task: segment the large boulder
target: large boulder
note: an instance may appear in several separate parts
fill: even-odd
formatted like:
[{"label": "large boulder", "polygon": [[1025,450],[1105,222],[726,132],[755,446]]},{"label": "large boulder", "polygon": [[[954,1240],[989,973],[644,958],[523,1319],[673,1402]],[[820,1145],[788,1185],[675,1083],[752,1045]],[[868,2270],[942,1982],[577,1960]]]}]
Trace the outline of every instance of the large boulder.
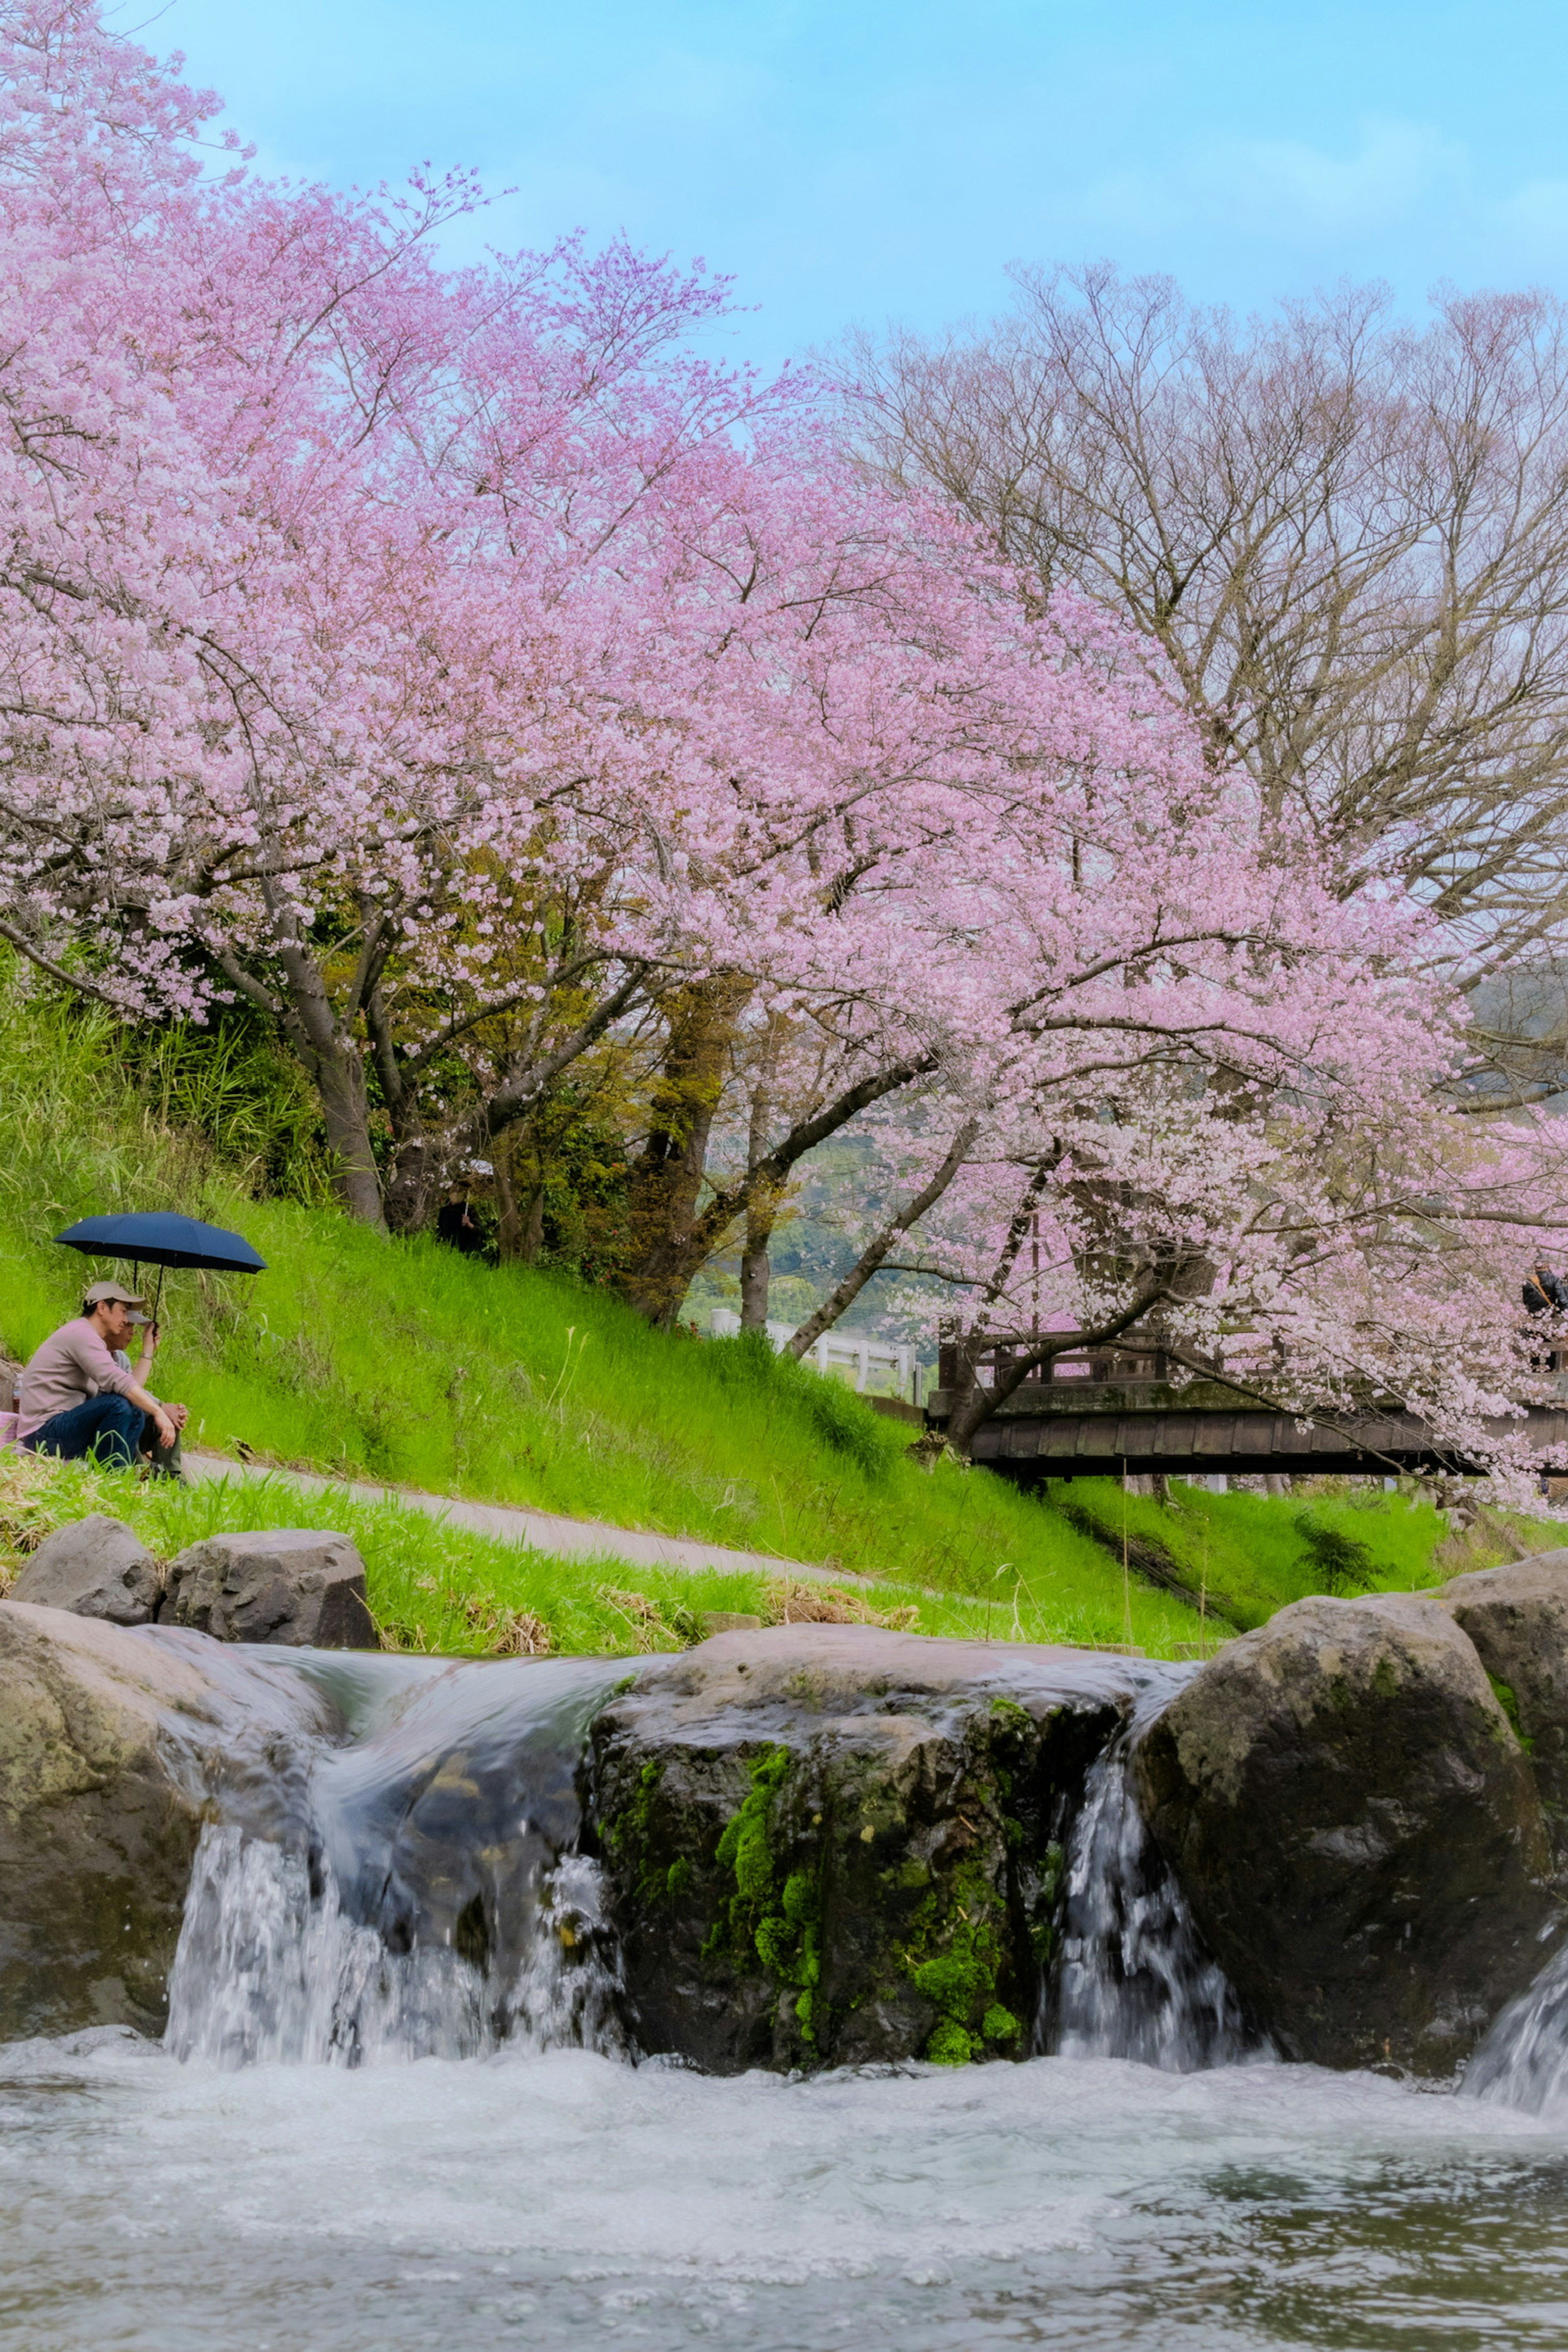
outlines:
[{"label": "large boulder", "polygon": [[1458,1577],[1446,1587],[1440,1598],[1474,1646],[1500,1704],[1513,1724],[1531,1764],[1561,1870],[1568,1864],[1568,1549],[1557,1549],[1518,1562]]},{"label": "large boulder", "polygon": [[1141,1738],[1134,1770],[1149,1824],[1185,1893],[1200,1930],[1254,2018],[1288,2057],[1337,2066],[1392,2062],[1421,2074],[1447,2074],[1467,2054],[1499,2008],[1531,1981],[1546,1958],[1556,1923],[1548,1837],[1529,1763],[1470,1640],[1437,1600],[1405,1595],[1301,1601],[1225,1647],[1167,1706]]},{"label": "large boulder", "polygon": [[239,1773],[248,1747],[258,1784],[275,1779],[287,1729],[335,1720],[328,1703],[302,1688],[242,1690],[221,1674],[224,1653],[188,1635],[164,1635],[14,1601],[0,1602],[0,2039],[117,2021],[157,2032],[164,2021],[167,1984],[208,1788]]},{"label": "large boulder", "polygon": [[130,1526],[96,1512],[57,1530],[43,1542],[13,1584],[9,1597],[15,1601],[63,1610],[124,1626],[145,1624],[153,1620],[160,1599],[161,1580],[157,1564]]},{"label": "large boulder", "polygon": [[1130,1707],[1140,1669],[1068,1651],[927,1640],[864,1627],[809,1624],[721,1634],[679,1657],[648,1665],[594,1726],[594,1809],[624,1955],[631,2027],[645,2052],[670,2053],[713,2071],[1026,2054],[1057,1928],[1063,1879],[1063,1838],[1088,1768]]},{"label": "large boulder", "polygon": [[365,1566],[354,1546],[342,1535],[316,1528],[216,1534],[187,1548],[171,1562],[159,1622],[197,1629],[225,1642],[367,1649],[379,1647],[379,1637],[367,1603]]}]

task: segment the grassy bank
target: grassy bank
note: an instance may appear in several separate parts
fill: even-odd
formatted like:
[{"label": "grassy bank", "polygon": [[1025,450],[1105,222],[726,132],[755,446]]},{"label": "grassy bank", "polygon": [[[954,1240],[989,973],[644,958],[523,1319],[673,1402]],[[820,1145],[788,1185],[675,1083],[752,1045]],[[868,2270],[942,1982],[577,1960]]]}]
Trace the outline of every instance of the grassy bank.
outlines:
[{"label": "grassy bank", "polygon": [[[1266,1615],[1308,1591],[1436,1581],[1443,1520],[1422,1502],[1361,1491],[1302,1505],[1177,1489],[1175,1510],[1084,1481],[1038,1502],[983,1472],[910,1463],[904,1428],[879,1418],[846,1391],[746,1341],[706,1343],[653,1333],[612,1297],[541,1271],[483,1266],[427,1241],[394,1242],[353,1225],[330,1207],[256,1196],[237,1151],[163,1119],[124,1066],[115,1028],[0,987],[0,1339],[20,1359],[74,1308],[91,1265],[48,1239],[78,1215],[169,1206],[244,1230],[269,1264],[251,1283],[184,1272],[167,1277],[160,1390],[191,1405],[193,1441],[209,1449],[491,1501],[513,1501],[876,1577],[878,1610],[914,1612],[919,1629],[1137,1645],[1159,1655]],[[439,1647],[491,1646],[502,1621],[538,1618],[561,1648],[619,1647],[664,1635],[602,1591],[639,1594],[668,1631],[706,1608],[769,1612],[773,1586],[766,1577],[697,1579],[541,1559],[397,1511],[367,1510],[271,1488],[150,1492],[115,1480],[116,1504],[164,1555],[215,1525],[338,1523],[356,1537],[371,1565],[376,1611],[399,1638]],[[84,1473],[56,1476],[37,1507],[68,1515]]]}]

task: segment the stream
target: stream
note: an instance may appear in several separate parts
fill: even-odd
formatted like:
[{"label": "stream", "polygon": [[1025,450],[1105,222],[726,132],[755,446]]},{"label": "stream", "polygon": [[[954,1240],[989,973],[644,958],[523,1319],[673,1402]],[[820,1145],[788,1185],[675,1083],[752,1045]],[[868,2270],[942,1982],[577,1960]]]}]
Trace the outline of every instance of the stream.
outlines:
[{"label": "stream", "polygon": [[577,1851],[580,1754],[592,1715],[625,1668],[584,1660],[489,1664],[271,1652],[227,1671],[307,1677],[338,1706],[349,1733],[276,1769],[265,1822],[242,1757],[194,1874],[163,2047],[115,2027],[0,2047],[0,2346],[17,2352],[464,2352],[608,2341],[647,2351],[816,2352],[886,2344],[908,2352],[986,2352],[992,2347],[1255,2348],[1560,2347],[1568,2339],[1568,1990],[1558,1971],[1499,2021],[1461,2095],[1283,2063],[1251,2039],[1137,1819],[1119,1742],[1094,1766],[1069,1845],[1061,1959],[1026,2063],[718,2080],[634,2053],[618,2004],[617,1958],[600,1910],[596,1864]]}]

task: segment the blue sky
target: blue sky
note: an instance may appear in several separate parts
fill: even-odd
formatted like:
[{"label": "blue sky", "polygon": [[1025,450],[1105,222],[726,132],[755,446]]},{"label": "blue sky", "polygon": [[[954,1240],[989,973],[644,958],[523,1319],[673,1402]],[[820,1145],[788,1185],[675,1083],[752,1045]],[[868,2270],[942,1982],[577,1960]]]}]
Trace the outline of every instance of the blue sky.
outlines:
[{"label": "blue sky", "polygon": [[220,89],[263,168],[362,185],[401,177],[412,163],[475,164],[501,199],[449,249],[542,243],[576,226],[731,271],[752,312],[734,324],[739,349],[765,364],[833,339],[845,324],[898,319],[925,329],[1004,303],[1008,262],[1110,257],[1129,269],[1170,271],[1198,294],[1248,309],[1344,276],[1385,278],[1413,310],[1435,282],[1568,285],[1568,8],[1548,0],[174,0],[158,14],[141,0],[110,19],[159,49],[184,48],[191,79]]}]

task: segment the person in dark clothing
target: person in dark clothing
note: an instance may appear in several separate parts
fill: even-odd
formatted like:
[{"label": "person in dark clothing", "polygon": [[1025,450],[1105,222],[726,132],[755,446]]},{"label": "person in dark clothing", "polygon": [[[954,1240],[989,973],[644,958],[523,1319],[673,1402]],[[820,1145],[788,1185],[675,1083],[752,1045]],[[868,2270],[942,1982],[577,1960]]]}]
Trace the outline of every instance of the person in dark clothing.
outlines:
[{"label": "person in dark clothing", "polygon": [[437,1223],[437,1237],[466,1255],[482,1249],[482,1236],[471,1215],[466,1193],[461,1187],[454,1187],[438,1213]]},{"label": "person in dark clothing", "polygon": [[1568,1308],[1568,1286],[1542,1261],[1538,1261],[1523,1286],[1523,1303],[1531,1315]]},{"label": "person in dark clothing", "polygon": [[[1523,1303],[1531,1317],[1568,1308],[1568,1286],[1542,1260],[1538,1260],[1522,1287]],[[1531,1356],[1531,1368],[1537,1371],[1558,1372],[1563,1367],[1563,1352],[1554,1349]]]}]

